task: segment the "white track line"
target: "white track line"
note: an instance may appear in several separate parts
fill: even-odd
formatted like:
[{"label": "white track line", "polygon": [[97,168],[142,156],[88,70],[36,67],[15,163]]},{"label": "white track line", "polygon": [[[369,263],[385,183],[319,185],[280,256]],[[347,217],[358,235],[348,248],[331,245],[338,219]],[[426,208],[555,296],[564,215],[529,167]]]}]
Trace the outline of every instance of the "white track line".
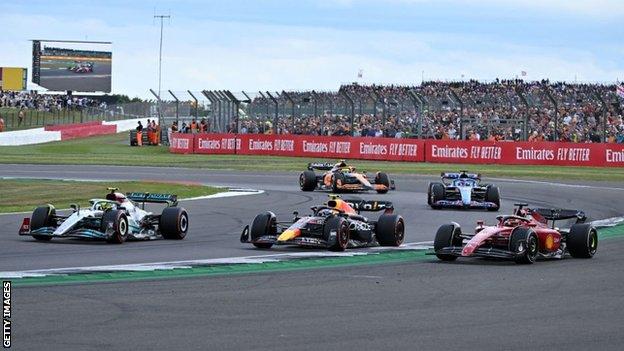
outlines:
[{"label": "white track line", "polygon": [[354,249],[343,252],[320,251],[308,252],[298,252],[262,255],[193,260],[162,262],[142,263],[132,264],[73,267],[18,271],[10,271],[0,272],[0,278],[10,278],[41,277],[51,275],[84,273],[130,271],[142,271],[167,270],[184,268],[188,269],[197,266],[258,263],[277,262],[284,260],[308,258],[342,257],[363,256],[373,254],[377,254],[383,251],[422,250],[430,249],[432,242],[425,242],[407,243],[398,248],[388,247],[373,247],[363,250]]}]

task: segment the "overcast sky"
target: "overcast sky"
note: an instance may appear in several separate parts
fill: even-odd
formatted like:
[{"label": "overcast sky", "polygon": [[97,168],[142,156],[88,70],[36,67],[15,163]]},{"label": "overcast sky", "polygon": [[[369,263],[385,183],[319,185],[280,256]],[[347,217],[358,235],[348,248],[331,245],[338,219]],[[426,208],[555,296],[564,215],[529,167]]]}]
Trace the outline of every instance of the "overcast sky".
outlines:
[{"label": "overcast sky", "polygon": [[574,80],[611,82],[624,79],[624,1],[620,0],[516,0],[412,0],[226,1],[177,0],[151,1],[66,1],[28,1],[0,0],[0,66],[17,66],[31,68],[31,38],[113,41],[113,92],[147,98],[149,88],[157,88],[157,58],[160,26],[153,18],[154,13],[170,14],[173,18],[164,25],[163,89],[182,90],[220,89],[257,91],[262,90],[303,89],[334,90],[342,83],[356,81],[358,70],[363,69],[363,83],[386,83],[419,84],[422,79],[477,79],[512,78],[526,70],[528,79]]}]

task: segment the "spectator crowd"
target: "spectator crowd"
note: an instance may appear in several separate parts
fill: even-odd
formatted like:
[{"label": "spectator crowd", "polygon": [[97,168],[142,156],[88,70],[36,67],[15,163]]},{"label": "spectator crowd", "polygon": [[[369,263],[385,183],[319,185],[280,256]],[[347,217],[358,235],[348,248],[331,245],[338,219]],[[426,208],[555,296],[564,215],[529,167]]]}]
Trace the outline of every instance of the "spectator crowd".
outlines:
[{"label": "spectator crowd", "polygon": [[[616,95],[616,85],[537,82],[526,82],[522,80],[498,80],[491,82],[472,81],[461,82],[426,82],[419,86],[375,85],[350,84],[341,86],[338,92],[285,92],[273,94],[280,108],[276,127],[274,102],[266,95],[258,96],[251,101],[251,112],[240,119],[239,133],[268,133],[330,135],[351,135],[351,128],[355,136],[382,137],[416,137],[444,139],[492,140],[566,141],[571,142],[601,142],[606,133],[607,142],[624,143],[624,97]],[[351,108],[349,100],[353,101],[355,118],[351,127]],[[232,132],[237,129],[233,120],[226,131]],[[316,100],[316,106],[313,112],[311,107]]]}]

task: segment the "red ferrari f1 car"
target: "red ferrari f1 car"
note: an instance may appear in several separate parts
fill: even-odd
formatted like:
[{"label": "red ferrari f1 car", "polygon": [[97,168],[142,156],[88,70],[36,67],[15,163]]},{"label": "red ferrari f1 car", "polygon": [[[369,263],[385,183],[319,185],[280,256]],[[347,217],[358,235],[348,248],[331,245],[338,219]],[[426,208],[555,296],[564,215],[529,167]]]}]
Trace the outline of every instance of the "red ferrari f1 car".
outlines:
[{"label": "red ferrari f1 car", "polygon": [[[434,242],[434,253],[442,261],[453,261],[460,257],[488,257],[514,260],[518,263],[534,263],[537,258],[563,258],[566,253],[576,258],[592,258],[596,252],[598,244],[597,230],[590,223],[584,223],[586,219],[584,212],[578,210],[558,209],[528,208],[526,204],[515,204],[516,207],[512,215],[497,216],[498,223],[493,226],[486,226],[482,220],[478,222],[474,234],[462,233],[460,226],[456,223],[444,224],[438,229]],[[571,226],[569,230],[563,230],[555,227],[555,221],[576,219],[576,223]]]}]

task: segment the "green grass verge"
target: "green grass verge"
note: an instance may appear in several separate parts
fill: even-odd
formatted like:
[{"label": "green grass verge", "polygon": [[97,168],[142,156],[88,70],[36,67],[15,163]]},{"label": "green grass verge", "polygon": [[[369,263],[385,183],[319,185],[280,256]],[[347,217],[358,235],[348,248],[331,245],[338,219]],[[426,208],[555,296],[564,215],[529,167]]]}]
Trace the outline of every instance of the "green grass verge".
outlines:
[{"label": "green grass verge", "polygon": [[83,206],[88,205],[88,200],[92,198],[103,198],[107,192],[106,187],[117,187],[123,192],[135,191],[155,193],[169,193],[176,194],[180,198],[186,198],[209,195],[224,191],[226,189],[204,186],[199,184],[155,182],[151,181],[97,182],[65,181],[61,180],[1,179],[0,184],[0,199],[4,199],[0,203],[0,213],[24,211],[31,211],[37,206],[50,203],[62,208],[68,208],[70,203],[77,203]]},{"label": "green grass verge", "polygon": [[[220,155],[183,155],[171,154],[166,147],[145,146],[140,148],[128,146],[129,133],[120,133],[115,135],[111,135],[36,145],[20,146],[0,146],[0,163],[34,164],[127,165],[142,165],[215,169],[230,169],[244,171],[302,171],[308,162],[319,161],[319,158],[278,157],[274,156]],[[624,168],[564,167],[556,166],[467,165],[449,164],[371,161],[358,161],[353,162],[359,169],[371,171],[382,170],[391,174],[438,174],[443,171],[463,169],[473,172],[481,172],[486,177],[502,177],[574,180],[624,181]]]}]

